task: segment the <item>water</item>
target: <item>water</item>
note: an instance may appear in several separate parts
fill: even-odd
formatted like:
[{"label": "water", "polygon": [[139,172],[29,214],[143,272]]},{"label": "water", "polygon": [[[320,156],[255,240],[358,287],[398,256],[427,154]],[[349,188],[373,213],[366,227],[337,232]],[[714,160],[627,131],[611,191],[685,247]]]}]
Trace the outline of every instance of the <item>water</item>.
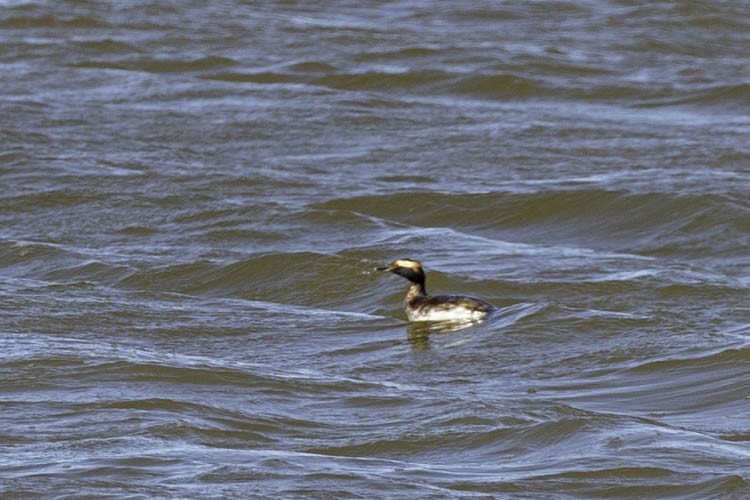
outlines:
[{"label": "water", "polygon": [[[448,4],[423,0],[365,4],[358,2],[53,2],[3,1],[0,10],[0,428],[0,493],[4,497],[190,497],[377,498],[744,497],[750,495],[750,306],[750,162],[749,7],[741,2],[548,2]],[[424,261],[430,291],[476,294],[502,308],[495,320],[455,331],[405,322],[400,305],[407,283],[373,268],[404,256]]]}]

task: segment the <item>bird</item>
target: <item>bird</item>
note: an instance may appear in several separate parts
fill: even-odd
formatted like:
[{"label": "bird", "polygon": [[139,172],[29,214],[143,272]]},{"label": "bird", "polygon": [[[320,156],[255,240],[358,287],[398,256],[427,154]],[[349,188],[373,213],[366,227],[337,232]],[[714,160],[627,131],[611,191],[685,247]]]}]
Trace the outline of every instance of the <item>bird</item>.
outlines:
[{"label": "bird", "polygon": [[388,266],[378,267],[377,270],[391,272],[407,279],[411,283],[404,301],[404,310],[409,321],[481,321],[497,309],[493,304],[477,298],[461,295],[428,295],[425,286],[425,274],[421,262],[413,259],[404,258],[395,260]]}]

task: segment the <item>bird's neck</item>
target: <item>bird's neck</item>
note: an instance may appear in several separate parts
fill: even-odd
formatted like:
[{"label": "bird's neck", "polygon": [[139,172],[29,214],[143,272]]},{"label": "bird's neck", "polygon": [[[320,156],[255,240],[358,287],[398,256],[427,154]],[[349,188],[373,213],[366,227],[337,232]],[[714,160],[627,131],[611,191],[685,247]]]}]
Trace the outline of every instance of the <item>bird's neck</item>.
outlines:
[{"label": "bird's neck", "polygon": [[418,282],[412,282],[406,296],[405,300],[407,303],[417,297],[427,295],[425,285],[423,281]]}]

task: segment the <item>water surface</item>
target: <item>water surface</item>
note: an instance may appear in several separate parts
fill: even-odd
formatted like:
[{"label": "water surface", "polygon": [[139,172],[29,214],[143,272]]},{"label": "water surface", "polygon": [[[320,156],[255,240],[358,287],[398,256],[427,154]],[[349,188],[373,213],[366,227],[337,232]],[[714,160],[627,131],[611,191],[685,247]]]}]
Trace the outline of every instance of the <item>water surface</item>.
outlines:
[{"label": "water surface", "polygon": [[[0,3],[0,374],[0,494],[9,497],[147,497],[504,498],[621,497],[739,498],[750,495],[750,363],[750,257],[750,91],[746,55],[750,49],[750,9],[740,2],[540,2],[456,5],[420,0],[365,5],[358,2],[50,2],[42,0]],[[427,268],[429,290],[478,295],[502,308],[494,320],[456,331],[407,324],[400,305],[407,283],[374,267],[402,257],[419,258]]]}]

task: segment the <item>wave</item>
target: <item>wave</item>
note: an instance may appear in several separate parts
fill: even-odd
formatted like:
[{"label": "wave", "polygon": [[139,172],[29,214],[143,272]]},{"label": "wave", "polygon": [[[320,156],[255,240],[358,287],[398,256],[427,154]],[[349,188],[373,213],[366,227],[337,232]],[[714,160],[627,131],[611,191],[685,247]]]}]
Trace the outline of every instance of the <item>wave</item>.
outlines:
[{"label": "wave", "polygon": [[671,95],[658,99],[654,99],[646,102],[643,106],[675,106],[684,105],[697,106],[704,105],[713,106],[720,105],[724,106],[745,105],[750,101],[750,83],[742,83],[738,84],[729,84],[715,85],[688,91],[678,95]]},{"label": "wave", "polygon": [[[604,411],[628,415],[638,415],[645,418],[655,418],[664,425],[688,426],[696,432],[717,414],[731,414],[740,411],[746,397],[741,381],[747,378],[746,362],[750,354],[750,349],[741,345],[729,348],[720,347],[708,352],[704,349],[666,358],[660,356],[642,361],[630,359],[620,363],[613,362],[600,372],[580,373],[573,382],[556,383],[546,389],[556,393],[556,398],[591,411]],[[726,418],[722,424],[724,431],[744,432],[740,423]]]},{"label": "wave", "polygon": [[87,69],[110,69],[136,71],[141,71],[155,73],[192,72],[211,70],[236,64],[234,60],[229,58],[216,56],[206,56],[201,58],[185,60],[186,59],[167,59],[143,58],[135,60],[113,61],[106,60],[92,61],[85,60],[69,64],[69,67]]},{"label": "wave", "polygon": [[[617,103],[639,107],[657,107],[691,105],[725,105],[747,102],[749,93],[747,84],[721,85],[702,90],[693,85],[678,89],[672,85],[653,82],[646,86],[638,82],[613,81],[609,78],[609,70],[585,65],[565,64],[553,61],[538,61],[518,67],[510,65],[492,71],[478,70],[469,74],[431,69],[406,69],[401,61],[394,61],[394,69],[390,71],[367,69],[356,72],[344,72],[325,62],[307,62],[273,70],[208,72],[199,76],[205,79],[241,83],[252,83],[262,85],[305,85],[345,91],[386,92],[440,96],[462,96],[484,100],[529,100],[533,99]],[[580,82],[565,80],[582,77],[587,79],[586,86],[581,86]],[[157,60],[143,69],[158,68],[162,63]],[[201,69],[212,70],[210,65],[198,68],[186,68],[186,70]],[[180,66],[175,65],[175,70],[181,70]]]},{"label": "wave", "polygon": [[0,28],[13,29],[61,28],[108,28],[112,26],[109,23],[95,17],[85,16],[66,16],[44,15],[17,15],[4,18],[0,22]]},{"label": "wave", "polygon": [[[595,189],[580,189],[575,191],[546,191],[529,194],[496,193],[480,194],[450,194],[427,192],[415,192],[387,195],[372,195],[331,200],[314,206],[322,209],[354,212],[419,227],[457,227],[485,234],[506,234],[512,231],[514,238],[524,237],[532,242],[538,239],[548,241],[551,236],[558,241],[586,242],[586,246],[602,246],[645,255],[679,254],[691,250],[701,254],[710,251],[738,253],[748,240],[726,240],[721,234],[747,235],[746,226],[750,216],[750,207],[724,195],[675,195],[660,193],[637,194],[626,191],[614,191]],[[411,206],[419,206],[420,210],[404,210]]]},{"label": "wave", "polygon": [[[14,372],[13,380],[8,379],[8,387],[17,384],[26,386],[28,382],[38,382],[40,387],[54,386],[56,380],[62,378],[83,383],[90,379],[111,382],[128,379],[134,383],[163,381],[176,384],[189,383],[198,380],[207,385],[235,384],[265,390],[316,392],[356,397],[360,393],[374,393],[387,397],[408,389],[408,384],[396,384],[326,373],[302,366],[282,368],[271,362],[267,363],[164,351],[157,348],[149,348],[111,339],[102,341],[93,336],[74,337],[65,335],[32,333],[18,334],[4,332],[2,336],[6,354],[0,365]],[[359,316],[352,319],[361,321],[363,317]],[[125,393],[112,396],[123,398]],[[140,394],[134,400],[141,401]]]}]

